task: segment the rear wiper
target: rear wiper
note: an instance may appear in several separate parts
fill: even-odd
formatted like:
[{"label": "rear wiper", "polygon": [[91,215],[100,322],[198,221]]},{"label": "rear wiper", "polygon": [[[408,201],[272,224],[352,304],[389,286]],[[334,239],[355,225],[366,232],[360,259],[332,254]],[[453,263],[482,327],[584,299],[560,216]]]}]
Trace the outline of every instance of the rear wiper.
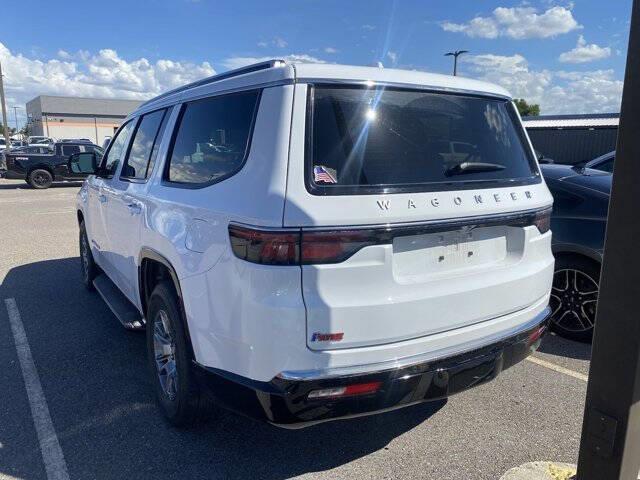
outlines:
[{"label": "rear wiper", "polygon": [[462,162],[446,169],[445,172],[445,176],[459,175],[468,173],[485,172],[502,170],[506,168],[504,165],[494,163],[478,162]]}]

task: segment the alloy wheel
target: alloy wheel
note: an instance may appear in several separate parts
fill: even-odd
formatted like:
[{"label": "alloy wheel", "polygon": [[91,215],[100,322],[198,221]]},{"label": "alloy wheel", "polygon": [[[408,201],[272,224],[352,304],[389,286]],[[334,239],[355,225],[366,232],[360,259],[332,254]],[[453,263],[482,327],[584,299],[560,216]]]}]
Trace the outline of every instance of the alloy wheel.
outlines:
[{"label": "alloy wheel", "polygon": [[583,271],[575,269],[560,269],[555,272],[551,294],[550,305],[552,309],[551,321],[557,326],[566,331],[575,332],[584,332],[593,329],[595,322],[596,309],[599,287],[597,281]]},{"label": "alloy wheel", "polygon": [[43,186],[47,185],[49,181],[49,177],[45,174],[39,172],[34,174],[32,178],[33,178],[34,183],[39,186]]},{"label": "alloy wheel", "polygon": [[177,385],[178,377],[176,365],[175,350],[175,342],[171,333],[169,318],[165,310],[159,310],[154,321],[154,332],[153,336],[154,346],[154,351],[156,370],[160,384],[164,393],[170,400],[175,400],[177,393]]}]

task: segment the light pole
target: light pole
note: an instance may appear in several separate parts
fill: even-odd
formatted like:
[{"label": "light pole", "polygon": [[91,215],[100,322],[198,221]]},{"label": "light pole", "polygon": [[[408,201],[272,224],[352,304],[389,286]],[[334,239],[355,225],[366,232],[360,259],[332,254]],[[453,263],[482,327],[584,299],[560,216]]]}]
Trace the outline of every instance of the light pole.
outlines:
[{"label": "light pole", "polygon": [[459,56],[465,53],[469,53],[469,51],[465,50],[457,50],[455,51],[446,53],[445,56],[452,56],[454,57],[454,61],[453,74],[455,77],[457,74],[457,61]]},{"label": "light pole", "polygon": [[16,135],[20,134],[19,133],[18,123],[17,116],[17,109],[22,108],[18,106],[14,106],[12,107],[14,110],[14,117],[15,123]]}]

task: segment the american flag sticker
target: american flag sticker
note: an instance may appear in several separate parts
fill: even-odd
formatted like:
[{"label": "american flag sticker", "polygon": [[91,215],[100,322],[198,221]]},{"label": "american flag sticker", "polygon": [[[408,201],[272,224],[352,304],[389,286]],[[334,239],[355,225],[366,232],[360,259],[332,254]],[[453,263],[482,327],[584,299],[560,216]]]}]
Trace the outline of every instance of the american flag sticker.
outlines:
[{"label": "american flag sticker", "polygon": [[337,181],[334,174],[333,174],[326,168],[322,166],[314,166],[314,181],[317,183],[321,182],[324,183],[329,183],[333,184],[337,183]]}]

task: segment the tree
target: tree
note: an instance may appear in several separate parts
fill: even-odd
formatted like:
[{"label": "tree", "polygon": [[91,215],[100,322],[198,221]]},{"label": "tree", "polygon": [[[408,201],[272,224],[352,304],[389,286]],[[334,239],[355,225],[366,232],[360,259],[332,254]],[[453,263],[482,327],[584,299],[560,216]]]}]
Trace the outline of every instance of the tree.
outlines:
[{"label": "tree", "polygon": [[535,116],[540,115],[540,108],[538,104],[528,104],[525,99],[514,99],[517,108],[521,116]]}]

